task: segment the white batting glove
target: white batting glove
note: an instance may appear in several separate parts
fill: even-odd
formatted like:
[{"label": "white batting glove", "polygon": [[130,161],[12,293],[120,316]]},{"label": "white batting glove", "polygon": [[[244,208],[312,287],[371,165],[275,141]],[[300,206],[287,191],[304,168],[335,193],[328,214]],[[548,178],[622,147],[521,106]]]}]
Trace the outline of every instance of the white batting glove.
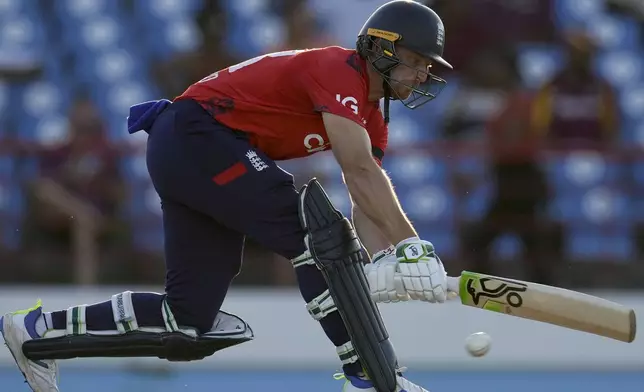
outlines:
[{"label": "white batting glove", "polygon": [[404,286],[401,274],[397,270],[398,263],[396,257],[395,247],[391,246],[388,248],[380,251],[374,254],[372,258],[372,262],[364,266],[365,274],[369,283],[372,300],[377,303],[381,302],[386,303],[411,300]]},{"label": "white batting glove", "polygon": [[364,266],[365,272],[370,288],[371,296],[374,301],[387,303],[392,302],[407,301],[411,299],[429,302],[444,302],[447,298],[447,276],[442,263],[435,253],[432,243],[418,238],[410,238],[399,243],[395,248],[392,246],[375,254],[372,259],[372,263]]},{"label": "white batting glove", "polygon": [[446,301],[447,297],[447,275],[443,265],[436,253],[433,244],[428,241],[422,240],[416,237],[413,237],[402,241],[396,247],[396,256],[398,264],[398,270],[402,278],[405,289],[411,299],[424,301],[433,303],[437,302],[441,303]]}]

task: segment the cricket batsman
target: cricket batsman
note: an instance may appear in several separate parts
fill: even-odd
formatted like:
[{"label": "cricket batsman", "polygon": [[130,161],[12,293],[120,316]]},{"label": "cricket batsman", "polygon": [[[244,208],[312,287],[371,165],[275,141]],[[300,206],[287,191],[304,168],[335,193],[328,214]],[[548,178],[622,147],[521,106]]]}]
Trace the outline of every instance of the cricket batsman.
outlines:
[{"label": "cricket batsman", "polygon": [[[336,350],[342,365],[345,392],[421,392],[426,390],[405,379],[376,303],[414,300],[441,303],[447,299],[446,272],[431,242],[421,239],[402,210],[381,163],[386,149],[390,100],[399,100],[411,110],[435,98],[446,82],[430,73],[432,66],[452,67],[442,58],[445,36],[443,22],[433,10],[414,1],[394,0],[376,9],[359,32],[355,49],[330,47],[265,54],[219,71],[193,84],[176,99],[145,102],[131,107],[128,123],[129,132],[147,131],[147,164],[151,180],[162,201],[166,270],[165,293],[123,291],[100,303],[76,306],[44,313],[40,301],[32,308],[3,315],[1,326],[5,342],[30,387],[37,392],[58,392],[56,360],[83,357],[156,357],[173,361],[198,361],[221,350],[253,339],[253,331],[243,318],[220,309],[231,283],[240,270],[246,236],[292,261],[306,309],[319,323]],[[333,206],[315,178],[298,191],[291,176],[274,162],[303,157],[330,149],[340,165],[352,202],[352,223]]]}]

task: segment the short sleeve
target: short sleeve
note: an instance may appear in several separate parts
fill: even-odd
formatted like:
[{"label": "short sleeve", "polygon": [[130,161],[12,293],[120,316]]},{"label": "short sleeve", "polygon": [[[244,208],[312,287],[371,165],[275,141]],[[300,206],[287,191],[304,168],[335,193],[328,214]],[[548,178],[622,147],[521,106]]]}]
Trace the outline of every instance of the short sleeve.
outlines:
[{"label": "short sleeve", "polygon": [[348,61],[344,61],[334,55],[329,59],[321,59],[307,67],[301,74],[301,80],[303,87],[311,101],[313,110],[337,115],[352,120],[365,128],[365,121],[362,115],[366,98],[366,83],[360,71],[351,66]]},{"label": "short sleeve", "polygon": [[388,142],[388,128],[384,121],[383,115],[378,106],[376,106],[371,112],[367,121],[367,131],[370,137],[372,149],[372,154],[377,163],[382,166],[382,162]]}]

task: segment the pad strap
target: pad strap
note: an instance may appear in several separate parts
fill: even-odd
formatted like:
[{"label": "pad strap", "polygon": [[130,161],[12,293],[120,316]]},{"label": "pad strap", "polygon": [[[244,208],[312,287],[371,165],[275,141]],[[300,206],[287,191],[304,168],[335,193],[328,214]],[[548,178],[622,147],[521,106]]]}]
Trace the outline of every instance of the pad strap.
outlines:
[{"label": "pad strap", "polygon": [[86,316],[86,309],[87,305],[81,305],[68,308],[66,314],[66,335],[82,335],[87,333]]},{"label": "pad strap", "polygon": [[296,268],[305,265],[315,265],[315,262],[309,250],[306,250],[303,254],[293,259],[291,259],[291,263],[292,263],[294,268]]},{"label": "pad strap", "polygon": [[175,332],[180,330],[180,329],[177,323],[168,303],[164,297],[162,304],[162,314],[167,332]]},{"label": "pad strap", "polygon": [[343,365],[354,363],[358,361],[359,359],[357,352],[354,347],[351,341],[348,342],[340,346],[336,347],[336,351]]},{"label": "pad strap", "polygon": [[313,301],[308,302],[306,306],[309,313],[315,320],[319,320],[323,318],[330,313],[337,310],[337,308],[330,293],[328,289],[323,292],[323,293],[312,300]]},{"label": "pad strap", "polygon": [[125,292],[113,295],[111,299],[114,320],[117,327],[118,332],[122,334],[136,330],[138,330],[138,325],[131,297],[133,292],[129,291],[125,291]]}]

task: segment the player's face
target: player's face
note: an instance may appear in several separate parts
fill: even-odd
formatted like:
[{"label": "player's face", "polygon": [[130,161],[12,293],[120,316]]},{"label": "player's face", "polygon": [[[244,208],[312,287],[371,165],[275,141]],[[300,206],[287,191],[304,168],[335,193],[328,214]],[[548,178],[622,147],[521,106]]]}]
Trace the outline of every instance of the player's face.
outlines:
[{"label": "player's face", "polygon": [[407,99],[415,88],[427,80],[429,69],[432,65],[432,61],[405,48],[397,48],[397,54],[402,64],[395,67],[391,72],[392,86],[397,96],[401,99]]}]

